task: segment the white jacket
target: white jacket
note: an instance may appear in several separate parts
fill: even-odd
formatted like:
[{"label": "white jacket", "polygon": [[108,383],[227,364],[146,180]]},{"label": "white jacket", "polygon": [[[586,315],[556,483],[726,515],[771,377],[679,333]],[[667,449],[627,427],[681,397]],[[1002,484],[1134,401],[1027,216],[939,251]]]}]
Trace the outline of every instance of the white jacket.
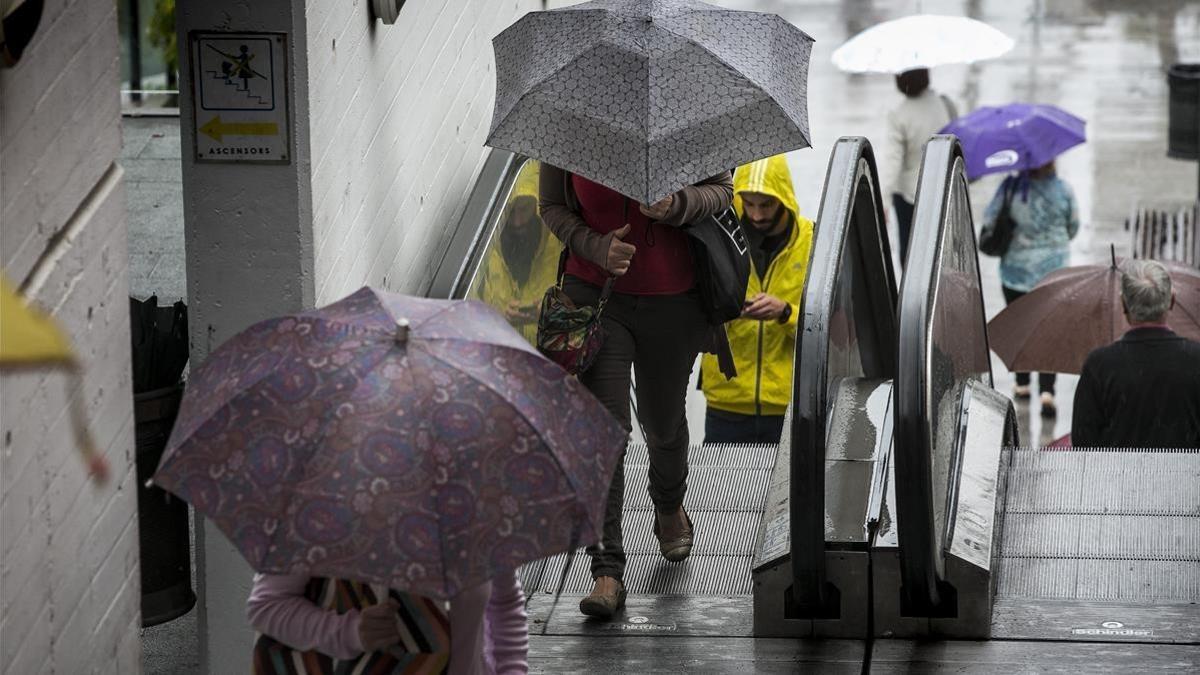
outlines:
[{"label": "white jacket", "polygon": [[887,169],[883,179],[888,188],[884,196],[899,192],[909,203],[913,202],[925,143],[951,120],[957,117],[957,112],[949,98],[929,88],[914,98],[907,97],[888,113],[887,158]]}]

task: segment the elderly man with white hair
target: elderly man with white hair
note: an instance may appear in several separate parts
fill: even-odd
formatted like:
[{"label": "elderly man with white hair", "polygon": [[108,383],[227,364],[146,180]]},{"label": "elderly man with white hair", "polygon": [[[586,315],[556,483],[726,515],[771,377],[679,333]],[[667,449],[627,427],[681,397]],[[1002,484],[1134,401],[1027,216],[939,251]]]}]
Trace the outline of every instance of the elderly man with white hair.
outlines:
[{"label": "elderly man with white hair", "polygon": [[1118,342],[1092,351],[1086,359],[1075,394],[1071,442],[1074,447],[1200,447],[1200,344],[1177,335],[1166,326],[1166,316],[1176,301],[1166,267],[1156,261],[1128,260],[1122,266],[1122,305],[1131,328]]}]

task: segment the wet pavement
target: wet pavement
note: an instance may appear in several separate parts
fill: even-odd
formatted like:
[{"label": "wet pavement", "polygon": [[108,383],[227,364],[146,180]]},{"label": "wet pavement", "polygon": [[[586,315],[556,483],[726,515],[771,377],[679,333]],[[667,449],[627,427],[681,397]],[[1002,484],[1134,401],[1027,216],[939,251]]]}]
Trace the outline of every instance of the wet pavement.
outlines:
[{"label": "wet pavement", "polygon": [[[131,296],[141,299],[158,294],[160,306],[182,298],[186,300],[186,278],[185,267],[179,121],[178,117],[127,117],[122,120],[123,144],[120,162],[125,174],[128,216]],[[197,613],[194,609],[178,619],[142,630],[142,672],[146,675],[182,675],[199,672],[197,632]]]},{"label": "wet pavement", "polygon": [[157,294],[161,306],[186,297],[186,282],[180,152],[179,117],[127,117],[122,120],[123,142],[120,164],[124,170],[128,215],[131,295],[141,299]]}]

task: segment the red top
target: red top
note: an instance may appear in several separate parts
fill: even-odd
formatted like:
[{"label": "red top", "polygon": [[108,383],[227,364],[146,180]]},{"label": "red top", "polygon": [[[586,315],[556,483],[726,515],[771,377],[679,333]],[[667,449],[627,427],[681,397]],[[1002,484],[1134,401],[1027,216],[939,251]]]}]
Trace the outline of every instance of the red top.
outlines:
[{"label": "red top", "polygon": [[[667,295],[684,293],[694,286],[694,267],[686,234],[677,227],[660,223],[653,223],[639,210],[638,203],[604,186],[577,175],[571,175],[572,184],[578,200],[582,217],[589,227],[603,235],[623,227],[626,221],[626,213],[631,230],[624,240],[636,247],[628,272],[617,279],[612,288],[616,292],[637,295]],[[565,272],[601,287],[609,276],[603,268],[572,254],[568,259]]]}]

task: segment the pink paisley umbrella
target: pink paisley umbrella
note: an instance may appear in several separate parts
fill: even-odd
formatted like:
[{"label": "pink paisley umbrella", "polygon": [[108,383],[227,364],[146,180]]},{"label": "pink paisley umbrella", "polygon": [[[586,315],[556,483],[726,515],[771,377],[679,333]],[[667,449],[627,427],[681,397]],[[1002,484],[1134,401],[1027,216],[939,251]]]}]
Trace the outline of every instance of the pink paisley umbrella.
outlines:
[{"label": "pink paisley umbrella", "polygon": [[477,302],[422,299],[365,289],[322,309],[260,322],[223,344],[194,372],[154,482],[185,499],[219,526],[257,571],[351,578],[444,599],[521,564],[598,540],[608,485],[627,440],[621,425],[575,379],[544,358],[487,305]]}]

